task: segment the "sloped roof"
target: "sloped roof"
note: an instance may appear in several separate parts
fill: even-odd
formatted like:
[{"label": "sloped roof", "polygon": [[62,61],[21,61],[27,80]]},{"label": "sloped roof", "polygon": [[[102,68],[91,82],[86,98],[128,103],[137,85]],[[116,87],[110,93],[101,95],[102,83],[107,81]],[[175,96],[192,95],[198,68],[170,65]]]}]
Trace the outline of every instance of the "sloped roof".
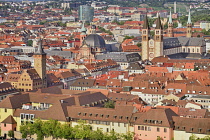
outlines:
[{"label": "sloped roof", "polygon": [[[179,116],[170,109],[165,109],[159,108],[157,109],[151,109],[143,114],[136,122],[136,124],[145,125],[157,126],[164,127],[168,127],[172,128],[173,127],[173,123],[172,116]],[[155,121],[157,122],[154,122]]]},{"label": "sloped roof", "polygon": [[12,116],[10,114],[6,119],[1,122],[1,123],[12,124],[16,124],[16,122]]}]

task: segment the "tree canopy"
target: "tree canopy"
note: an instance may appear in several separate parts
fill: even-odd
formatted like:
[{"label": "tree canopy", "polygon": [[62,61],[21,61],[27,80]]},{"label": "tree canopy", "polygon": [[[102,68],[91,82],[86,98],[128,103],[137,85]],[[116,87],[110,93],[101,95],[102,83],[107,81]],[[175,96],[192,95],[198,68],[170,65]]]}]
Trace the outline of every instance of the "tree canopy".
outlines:
[{"label": "tree canopy", "polygon": [[62,124],[56,120],[40,121],[42,120],[38,119],[33,123],[24,123],[24,124],[20,126],[20,131],[22,134],[22,138],[25,138],[30,137],[35,134],[37,135],[37,140],[43,140],[45,136],[46,137],[50,137],[53,139],[63,138],[66,139],[81,139],[100,140],[119,140],[117,139],[126,140],[132,140],[134,135],[135,134],[130,132],[126,134],[120,134],[113,131],[105,133],[103,133],[101,129],[98,129],[95,131],[92,130],[92,126],[88,124],[83,120],[79,120],[77,125],[73,127],[71,127],[68,123]]}]

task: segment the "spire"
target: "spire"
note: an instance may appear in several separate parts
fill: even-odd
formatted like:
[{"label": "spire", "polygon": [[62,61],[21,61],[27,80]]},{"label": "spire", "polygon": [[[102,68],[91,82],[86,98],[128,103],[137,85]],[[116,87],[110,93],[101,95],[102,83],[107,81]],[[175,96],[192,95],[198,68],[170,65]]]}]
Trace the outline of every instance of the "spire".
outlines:
[{"label": "spire", "polygon": [[170,10],[169,20],[168,23],[173,23],[172,20],[171,9]]},{"label": "spire", "polygon": [[154,29],[163,29],[161,22],[160,15],[158,13],[158,16],[156,24],[156,28]]},{"label": "spire", "polygon": [[191,19],[191,15],[190,10],[189,8],[189,12],[187,24],[192,24]]},{"label": "spire", "polygon": [[84,25],[84,21],[82,24],[82,28],[79,30],[83,33],[80,34],[85,35],[87,30]]},{"label": "spire", "polygon": [[150,29],[147,16],[146,14],[145,16],[143,28],[144,29]]},{"label": "spire", "polygon": [[43,49],[42,46],[42,39],[40,37],[39,41],[38,48],[35,54],[42,55],[42,54],[46,54]]}]

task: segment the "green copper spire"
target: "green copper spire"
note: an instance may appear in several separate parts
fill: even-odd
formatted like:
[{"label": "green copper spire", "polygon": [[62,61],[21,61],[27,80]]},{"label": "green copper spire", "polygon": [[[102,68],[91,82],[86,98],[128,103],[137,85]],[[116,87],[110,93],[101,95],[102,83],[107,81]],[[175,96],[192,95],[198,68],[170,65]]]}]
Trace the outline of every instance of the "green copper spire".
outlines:
[{"label": "green copper spire", "polygon": [[82,28],[80,30],[82,33],[81,34],[85,35],[87,30],[84,25],[84,23],[83,21]]},{"label": "green copper spire", "polygon": [[172,20],[171,9],[170,10],[170,14],[168,23],[173,23]]},{"label": "green copper spire", "polygon": [[192,24],[191,17],[190,9],[189,8],[189,12],[187,24]]}]

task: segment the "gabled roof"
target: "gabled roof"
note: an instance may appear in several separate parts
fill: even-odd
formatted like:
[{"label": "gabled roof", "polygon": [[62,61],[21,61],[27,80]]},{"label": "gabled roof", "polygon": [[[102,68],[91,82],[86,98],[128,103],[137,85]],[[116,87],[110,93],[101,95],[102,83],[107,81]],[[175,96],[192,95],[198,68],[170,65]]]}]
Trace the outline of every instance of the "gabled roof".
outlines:
[{"label": "gabled roof", "polygon": [[16,124],[16,122],[12,116],[10,114],[6,119],[1,122],[1,123],[12,124]]}]

